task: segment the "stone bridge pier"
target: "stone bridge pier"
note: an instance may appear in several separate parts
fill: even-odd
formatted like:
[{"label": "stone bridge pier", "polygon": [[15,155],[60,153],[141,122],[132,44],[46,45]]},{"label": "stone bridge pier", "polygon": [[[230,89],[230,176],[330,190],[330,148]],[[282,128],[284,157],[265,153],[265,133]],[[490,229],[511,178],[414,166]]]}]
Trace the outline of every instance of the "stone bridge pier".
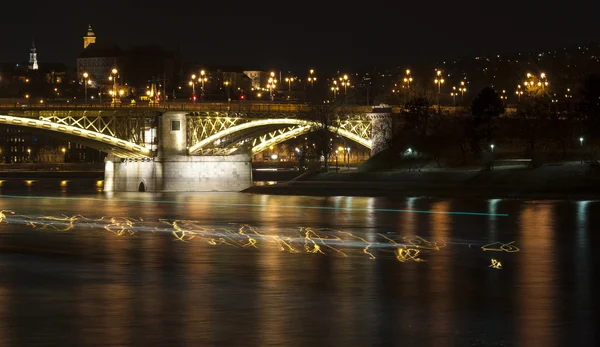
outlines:
[{"label": "stone bridge pier", "polygon": [[130,192],[134,191],[167,192],[205,192],[209,191],[222,192],[240,191],[253,185],[251,154],[241,154],[225,156],[192,156],[188,154],[187,131],[187,112],[165,112],[159,116],[157,135],[158,149],[152,158],[140,159],[121,158],[114,156],[108,156],[105,162],[105,176],[104,191],[111,192]]},{"label": "stone bridge pier", "polygon": [[394,134],[394,125],[392,115],[392,107],[384,104],[378,106],[374,106],[371,113],[366,114],[371,120],[371,156],[373,156],[389,147],[389,142],[391,141]]}]

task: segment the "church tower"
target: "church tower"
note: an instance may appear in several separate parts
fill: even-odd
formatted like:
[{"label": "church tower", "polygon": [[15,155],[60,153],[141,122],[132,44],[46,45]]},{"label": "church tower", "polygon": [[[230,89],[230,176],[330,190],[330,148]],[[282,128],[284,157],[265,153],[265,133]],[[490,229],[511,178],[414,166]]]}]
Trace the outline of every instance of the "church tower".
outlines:
[{"label": "church tower", "polygon": [[29,66],[29,70],[38,70],[37,54],[35,46],[35,45],[34,41],[32,44],[32,48],[30,50]]},{"label": "church tower", "polygon": [[91,25],[89,25],[88,28],[87,35],[83,37],[84,45],[84,49],[88,47],[91,43],[92,44],[96,42],[96,37],[92,29]]}]

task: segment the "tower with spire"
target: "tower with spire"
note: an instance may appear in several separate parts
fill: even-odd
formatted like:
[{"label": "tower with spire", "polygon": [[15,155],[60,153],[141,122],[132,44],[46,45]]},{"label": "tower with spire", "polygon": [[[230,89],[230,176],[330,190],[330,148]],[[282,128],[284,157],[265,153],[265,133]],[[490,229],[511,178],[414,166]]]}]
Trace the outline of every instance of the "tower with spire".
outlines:
[{"label": "tower with spire", "polygon": [[88,47],[91,43],[92,44],[96,42],[96,37],[92,29],[91,24],[88,26],[88,30],[86,36],[83,37],[84,49]]},{"label": "tower with spire", "polygon": [[38,70],[39,66],[38,65],[36,47],[35,49],[35,44],[36,43],[32,42],[32,48],[30,49],[29,62],[29,70]]}]

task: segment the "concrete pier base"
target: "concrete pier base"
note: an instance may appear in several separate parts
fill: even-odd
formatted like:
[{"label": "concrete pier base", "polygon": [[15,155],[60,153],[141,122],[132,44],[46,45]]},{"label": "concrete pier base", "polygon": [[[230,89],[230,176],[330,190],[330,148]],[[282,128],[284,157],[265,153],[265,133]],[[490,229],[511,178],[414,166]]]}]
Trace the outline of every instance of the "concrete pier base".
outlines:
[{"label": "concrete pier base", "polygon": [[252,185],[252,164],[250,155],[241,154],[228,156],[197,156],[175,155],[143,161],[124,160],[114,157],[107,157],[105,164],[105,173],[104,192],[136,192],[140,191],[159,192],[175,191],[186,192],[231,192],[244,190]]}]

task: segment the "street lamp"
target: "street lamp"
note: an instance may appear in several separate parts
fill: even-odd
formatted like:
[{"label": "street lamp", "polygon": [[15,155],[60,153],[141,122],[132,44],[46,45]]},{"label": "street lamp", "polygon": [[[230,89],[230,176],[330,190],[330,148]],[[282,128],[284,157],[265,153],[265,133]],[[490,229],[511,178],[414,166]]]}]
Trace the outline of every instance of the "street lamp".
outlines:
[{"label": "street lamp", "polygon": [[204,95],[205,91],[205,84],[208,80],[207,75],[206,77],[206,72],[205,70],[201,70],[200,72],[200,76],[198,80],[200,81],[201,85],[201,102],[203,102]]},{"label": "street lamp", "polygon": [[490,146],[492,153],[494,150],[495,145],[493,144],[490,145]]},{"label": "street lamp", "polygon": [[294,78],[292,77],[286,77],[285,80],[288,84],[288,92],[291,92],[291,84],[294,80]]},{"label": "street lamp", "polygon": [[333,93],[333,100],[335,101],[337,94],[337,93],[339,90],[339,86],[337,85],[337,81],[334,80],[333,83],[333,87],[332,85],[331,90]]},{"label": "street lamp", "polygon": [[271,101],[274,101],[274,89],[276,88],[277,80],[275,77],[275,73],[273,72],[271,72],[268,81],[267,88],[269,89],[270,93]]},{"label": "street lamp", "polygon": [[309,71],[309,75],[307,79],[308,83],[309,81],[311,85],[311,89],[314,85],[314,82],[316,82],[317,78],[315,75],[315,71],[314,69],[310,69]]},{"label": "street lamp", "polygon": [[[516,93],[518,97],[518,101],[520,104],[521,97],[523,93],[523,91],[521,89],[521,85],[517,85],[517,89]],[[526,81],[525,83],[527,83]]]},{"label": "street lamp", "polygon": [[438,112],[442,111],[441,110],[441,103],[440,99],[441,95],[441,85],[446,81],[442,78],[442,74],[441,70],[437,70],[436,73],[436,78],[434,81],[435,85],[436,83],[438,87]]},{"label": "street lamp", "polygon": [[87,105],[87,96],[88,98],[87,91],[88,80],[89,74],[86,72],[85,72],[83,73],[84,81],[85,98],[85,102]]},{"label": "street lamp", "polygon": [[410,89],[410,85],[413,80],[412,75],[411,77],[411,72],[408,68],[405,72],[406,73],[406,77],[403,79],[404,83],[406,83],[407,86],[405,87],[408,89]]},{"label": "street lamp", "polygon": [[583,143],[584,139],[585,138],[581,137],[578,139],[580,140],[581,152],[581,163],[585,162],[584,161],[583,148]]},{"label": "street lamp", "polygon": [[115,68],[114,67],[111,71],[111,75],[109,77],[109,81],[112,81],[113,83],[113,88],[112,93],[110,93],[113,98],[113,104],[116,104],[117,101],[116,96],[117,98],[116,82],[118,75],[118,70]]},{"label": "street lamp", "polygon": [[231,99],[230,98],[230,87],[229,89],[230,82],[228,81],[224,81],[224,85],[227,91],[227,99],[229,103]]},{"label": "street lamp", "polygon": [[196,77],[198,77],[194,74],[191,75],[191,79],[188,83],[192,88],[192,99],[194,103],[196,102],[195,87],[196,81]]},{"label": "street lamp", "polygon": [[62,147],[61,150],[61,151],[63,154],[63,162],[66,162],[66,148]]}]

